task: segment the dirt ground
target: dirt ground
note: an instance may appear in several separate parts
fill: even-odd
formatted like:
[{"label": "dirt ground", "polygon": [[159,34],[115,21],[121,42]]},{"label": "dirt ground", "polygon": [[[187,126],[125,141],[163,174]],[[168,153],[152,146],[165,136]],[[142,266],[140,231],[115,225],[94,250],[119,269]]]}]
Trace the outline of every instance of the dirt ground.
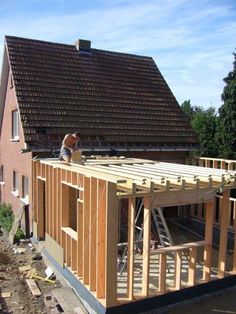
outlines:
[{"label": "dirt ground", "polygon": [[[56,287],[60,287],[60,282],[58,281],[54,284],[35,279],[42,294],[40,297],[34,297],[26,283],[25,276],[27,272],[23,273],[19,271],[20,266],[30,265],[32,268],[36,268],[38,273],[42,277],[46,277],[45,272],[46,266],[43,260],[33,260],[33,257],[37,255],[38,251],[34,252],[30,247],[29,244],[11,245],[8,240],[5,234],[0,235],[0,293],[11,292],[11,297],[0,297],[0,313],[10,314],[11,313],[22,314],[26,313],[33,314],[39,314],[48,313],[44,301],[45,296],[49,294]],[[149,314],[204,314],[236,314],[236,286],[224,289],[215,293],[196,298],[149,312]],[[23,254],[16,254],[15,250],[19,248],[27,249]]]},{"label": "dirt ground", "polygon": [[[38,279],[36,281],[42,295],[37,297],[33,296],[26,282],[26,277],[27,272],[20,272],[19,267],[22,266],[29,265],[33,268],[37,269],[37,273],[42,277],[46,277],[45,270],[46,266],[43,260],[34,260],[33,257],[40,256],[37,251],[33,251],[29,244],[27,243],[16,245],[11,245],[8,240],[5,234],[1,234],[0,237],[0,293],[10,293],[11,297],[0,297],[0,313],[17,313],[21,314],[25,313],[34,314],[41,313],[39,314],[47,313],[47,309],[44,302],[44,296],[57,286],[61,285],[57,280],[55,284],[46,282]],[[20,254],[15,251],[20,248],[26,249],[24,253]]]}]

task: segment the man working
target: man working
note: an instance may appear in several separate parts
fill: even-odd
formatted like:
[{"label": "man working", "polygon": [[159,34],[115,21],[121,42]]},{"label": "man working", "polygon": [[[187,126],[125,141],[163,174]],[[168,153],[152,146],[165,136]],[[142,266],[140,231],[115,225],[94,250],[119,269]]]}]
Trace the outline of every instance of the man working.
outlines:
[{"label": "man working", "polygon": [[64,138],[62,144],[62,146],[60,152],[60,157],[59,157],[61,161],[66,161],[64,162],[68,163],[71,161],[72,153],[73,152],[77,150],[78,150],[78,145],[80,138],[80,133],[78,132],[74,132],[76,133],[64,135],[66,136]]}]

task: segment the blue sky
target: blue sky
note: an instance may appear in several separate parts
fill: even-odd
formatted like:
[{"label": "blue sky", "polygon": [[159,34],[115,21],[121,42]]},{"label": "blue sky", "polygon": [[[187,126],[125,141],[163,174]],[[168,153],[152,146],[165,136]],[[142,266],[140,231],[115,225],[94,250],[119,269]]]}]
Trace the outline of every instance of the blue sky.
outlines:
[{"label": "blue sky", "polygon": [[233,68],[233,52],[236,52],[236,0],[230,0],[97,0],[0,0],[0,57],[1,61],[5,35],[11,35],[71,44],[78,38],[88,39],[92,41],[92,47],[96,48],[149,56],[153,57],[175,96],[180,104],[186,99],[190,99],[192,104],[198,105],[207,108],[212,105],[218,109],[221,104],[221,95],[224,86],[223,79]]}]

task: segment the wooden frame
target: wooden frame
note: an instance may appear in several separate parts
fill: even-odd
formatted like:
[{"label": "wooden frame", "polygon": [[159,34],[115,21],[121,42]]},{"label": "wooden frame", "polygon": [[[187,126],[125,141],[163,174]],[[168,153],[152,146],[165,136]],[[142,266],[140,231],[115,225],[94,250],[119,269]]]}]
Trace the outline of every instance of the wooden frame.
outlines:
[{"label": "wooden frame", "polygon": [[[87,160],[84,164],[74,163],[68,166],[56,160],[33,160],[34,176],[33,180],[34,194],[33,204],[34,208],[34,221],[38,229],[38,234],[42,234],[41,226],[40,205],[42,201],[42,179],[45,183],[45,207],[46,233],[56,241],[64,250],[64,261],[65,265],[81,283],[85,285],[105,307],[112,307],[124,302],[131,302],[139,298],[148,298],[150,294],[150,261],[153,256],[158,256],[159,260],[156,295],[162,294],[169,291],[166,274],[169,253],[175,254],[174,283],[172,289],[177,290],[181,289],[182,257],[186,253],[189,257],[188,285],[192,286],[198,283],[196,276],[197,250],[202,247],[204,252],[203,281],[211,281],[212,253],[212,246],[215,200],[217,189],[223,190],[222,215],[218,271],[220,277],[224,276],[226,256],[228,219],[229,215],[230,189],[235,187],[236,177],[234,171],[227,171],[219,169],[212,170],[203,167],[172,164],[138,159],[102,158]],[[150,241],[151,209],[157,207],[164,207],[187,204],[206,204],[205,215],[206,230],[204,241],[192,242],[154,250],[150,250]],[[118,237],[118,203],[120,199],[128,199],[127,216],[127,271],[126,294],[121,297],[118,293],[117,265]],[[143,233],[142,272],[141,276],[142,286],[141,292],[138,296],[134,291],[135,273],[134,265],[135,229],[135,208],[137,198],[143,198]],[[71,223],[70,212],[72,206],[76,222]],[[233,269],[236,270],[236,246],[235,244]],[[236,230],[235,215],[234,210],[234,227]]]}]

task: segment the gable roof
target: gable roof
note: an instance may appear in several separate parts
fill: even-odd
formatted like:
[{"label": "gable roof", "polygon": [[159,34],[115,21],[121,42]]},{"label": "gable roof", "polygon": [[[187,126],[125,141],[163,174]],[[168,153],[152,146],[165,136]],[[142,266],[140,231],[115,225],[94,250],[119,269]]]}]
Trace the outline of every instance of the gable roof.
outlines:
[{"label": "gable roof", "polygon": [[131,146],[140,143],[145,143],[145,145],[193,145],[197,140],[188,121],[152,58],[148,57],[100,50],[91,48],[90,53],[84,53],[77,50],[75,46],[21,38],[6,35],[6,45],[15,88],[26,143],[30,145],[40,143],[44,138],[46,144],[48,137],[54,138],[55,142],[61,142],[61,137],[67,133],[79,130],[85,147],[90,142],[98,143],[102,146],[111,145],[118,142]]}]

